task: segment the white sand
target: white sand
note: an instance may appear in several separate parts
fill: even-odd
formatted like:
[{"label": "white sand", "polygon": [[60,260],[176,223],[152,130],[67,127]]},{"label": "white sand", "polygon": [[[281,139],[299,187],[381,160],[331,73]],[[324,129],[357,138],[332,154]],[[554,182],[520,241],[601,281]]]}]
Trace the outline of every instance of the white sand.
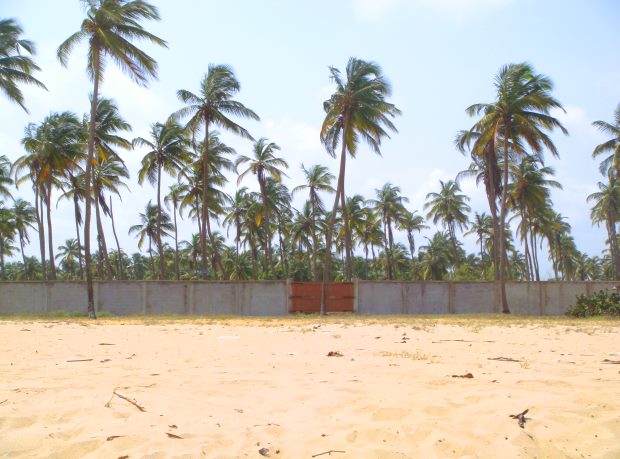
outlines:
[{"label": "white sand", "polygon": [[[129,321],[24,321],[0,322],[0,456],[76,458],[162,457],[260,458],[259,449],[267,447],[270,457],[305,458],[331,450],[346,451],[317,456],[321,458],[507,458],[620,457],[620,366],[603,360],[620,360],[620,326],[609,322],[510,322],[495,326],[487,320],[425,320],[363,321],[330,319],[315,329],[309,320],[283,319],[277,321],[235,320],[218,324],[194,321],[169,323]],[[530,413],[523,429],[510,416],[528,408]],[[144,406],[145,412],[114,394],[114,390]],[[327,357],[328,351],[339,351],[343,357]],[[520,362],[489,360],[497,357],[512,358]],[[471,372],[474,378],[453,378]]]}]

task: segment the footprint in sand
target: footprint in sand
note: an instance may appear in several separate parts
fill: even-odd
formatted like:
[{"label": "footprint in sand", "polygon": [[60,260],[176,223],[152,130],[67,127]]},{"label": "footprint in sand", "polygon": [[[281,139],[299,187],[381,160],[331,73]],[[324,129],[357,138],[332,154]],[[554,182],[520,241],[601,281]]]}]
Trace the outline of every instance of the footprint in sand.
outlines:
[{"label": "footprint in sand", "polygon": [[383,407],[385,408],[380,408],[373,413],[372,418],[373,421],[392,421],[399,420],[403,418],[408,415],[412,411],[409,409],[398,408],[388,407]]}]

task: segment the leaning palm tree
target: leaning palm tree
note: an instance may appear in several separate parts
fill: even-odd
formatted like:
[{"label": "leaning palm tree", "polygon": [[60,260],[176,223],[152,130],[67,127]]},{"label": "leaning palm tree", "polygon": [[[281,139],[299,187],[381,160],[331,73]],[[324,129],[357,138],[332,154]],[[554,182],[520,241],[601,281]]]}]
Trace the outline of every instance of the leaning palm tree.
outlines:
[{"label": "leaning palm tree", "polygon": [[593,201],[594,205],[591,210],[591,219],[594,224],[604,223],[608,234],[607,242],[609,245],[613,267],[613,278],[617,281],[620,277],[620,255],[618,247],[618,242],[616,225],[620,217],[620,183],[614,173],[610,173],[608,184],[598,182],[599,191],[591,194],[587,198],[588,203]]},{"label": "leaning palm tree", "polygon": [[[174,177],[189,161],[188,142],[186,138],[184,129],[174,120],[169,120],[164,123],[156,123],[151,126],[150,139],[139,137],[135,138],[132,143],[134,148],[145,147],[149,149],[142,161],[142,166],[138,175],[138,181],[141,185],[146,178],[150,184],[157,186],[158,228],[161,228],[161,215],[162,211],[161,192],[162,170]],[[160,280],[165,279],[165,263],[161,231],[159,231],[156,240],[159,254]]]},{"label": "leaning palm tree", "polygon": [[620,104],[615,108],[613,124],[600,120],[595,121],[591,124],[596,127],[603,133],[611,136],[612,138],[596,146],[592,154],[594,158],[605,153],[610,153],[610,155],[603,159],[600,165],[600,170],[602,174],[606,174],[610,168],[613,169],[617,177],[620,176]]},{"label": "leaning palm tree", "polygon": [[[364,140],[376,154],[380,154],[381,139],[389,136],[386,130],[398,131],[390,119],[401,113],[394,105],[385,101],[391,94],[390,85],[377,64],[352,57],[346,67],[346,81],[338,69],[329,67],[331,79],[336,83],[336,91],[324,104],[326,115],[321,130],[321,140],[330,155],[335,158],[337,147],[341,145],[340,166],[336,194],[327,233],[326,252],[323,275],[323,283],[327,282],[330,270],[332,234],[339,202],[344,215],[345,235],[345,244],[348,246],[346,280],[352,277],[351,238],[345,207],[345,170],[347,153],[355,158],[360,137]],[[325,313],[326,290],[323,286],[321,313]]]},{"label": "leaning palm tree", "polygon": [[[332,185],[332,183],[335,178],[326,166],[318,165],[314,165],[306,169],[302,162],[301,167],[305,177],[306,183],[298,186],[292,189],[292,195],[302,190],[308,190],[309,194],[312,212],[312,228],[317,229],[317,219],[325,210],[321,199],[318,193],[323,192],[333,193],[335,191]],[[313,273],[314,281],[319,279],[317,258],[318,256],[318,236],[314,230],[312,233],[313,249],[312,257]]]},{"label": "leaning palm tree", "polygon": [[87,74],[93,82],[88,141],[88,156],[85,171],[86,192],[84,232],[85,261],[88,301],[88,313],[90,318],[96,318],[95,311],[90,249],[91,195],[91,167],[94,160],[97,117],[97,103],[99,96],[99,85],[103,78],[105,68],[106,56],[112,60],[139,85],[146,86],[150,77],[156,78],[158,63],[131,42],[136,39],[142,39],[166,47],[166,42],[145,30],[139,21],[143,19],[159,20],[158,9],[143,0],[87,0],[87,15],[81,25],[80,30],[74,33],[58,47],[57,56],[63,66],[67,66],[69,54],[78,43],[88,39],[89,46],[88,51]]},{"label": "leaning palm tree", "polygon": [[271,240],[272,236],[270,228],[270,206],[268,204],[268,197],[266,183],[268,178],[274,179],[277,183],[281,183],[281,176],[286,175],[283,170],[288,168],[288,163],[283,159],[274,154],[281,149],[277,144],[270,142],[264,137],[254,143],[253,150],[254,157],[242,155],[236,160],[236,166],[247,164],[247,169],[240,173],[238,178],[237,185],[241,182],[246,175],[250,173],[256,176],[259,183],[260,190],[263,201],[262,225],[265,230],[265,236],[266,264],[265,271],[273,273],[271,246]]},{"label": "leaning palm tree", "polygon": [[229,118],[231,115],[256,120],[260,120],[256,113],[232,98],[240,91],[240,85],[230,66],[209,64],[207,73],[203,78],[200,84],[200,93],[196,94],[184,89],[177,91],[178,98],[187,105],[173,114],[173,118],[181,118],[191,116],[186,126],[192,134],[204,129],[204,137],[202,157],[203,170],[201,179],[202,197],[201,247],[203,272],[206,278],[207,266],[206,222],[209,209],[208,194],[209,135],[211,126],[215,125],[248,139],[254,140],[247,130]]},{"label": "leaning palm tree", "polygon": [[477,121],[469,132],[476,135],[473,151],[483,152],[485,148],[491,148],[495,151],[494,158],[502,157],[502,192],[499,219],[499,235],[500,268],[499,273],[501,305],[504,313],[510,313],[507,301],[505,281],[507,252],[505,243],[506,221],[508,209],[508,200],[509,166],[510,160],[524,154],[526,144],[535,156],[542,157],[545,148],[558,157],[558,151],[550,137],[545,132],[557,128],[567,135],[566,130],[558,120],[549,114],[552,109],[563,109],[561,105],[551,94],[553,83],[549,78],[541,74],[536,74],[532,66],[526,63],[507,65],[501,68],[495,79],[496,101],[472,105],[465,110],[470,116],[481,115],[481,119]]},{"label": "leaning palm tree", "polygon": [[21,26],[13,19],[2,19],[0,22],[0,90],[12,101],[18,104],[27,112],[24,102],[24,98],[18,84],[22,83],[34,85],[44,89],[48,89],[41,82],[32,76],[33,73],[40,70],[31,57],[25,54],[35,55],[35,46],[33,42],[20,38],[23,32]]}]

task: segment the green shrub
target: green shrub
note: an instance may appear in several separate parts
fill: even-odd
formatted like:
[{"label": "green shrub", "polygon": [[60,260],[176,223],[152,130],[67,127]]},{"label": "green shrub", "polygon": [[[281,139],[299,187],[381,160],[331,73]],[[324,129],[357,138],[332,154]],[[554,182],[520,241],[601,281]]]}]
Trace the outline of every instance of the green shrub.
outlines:
[{"label": "green shrub", "polygon": [[604,316],[611,316],[620,317],[620,293],[614,291],[602,290],[589,295],[582,294],[577,296],[577,301],[575,305],[568,308],[566,314],[570,316],[577,317]]}]

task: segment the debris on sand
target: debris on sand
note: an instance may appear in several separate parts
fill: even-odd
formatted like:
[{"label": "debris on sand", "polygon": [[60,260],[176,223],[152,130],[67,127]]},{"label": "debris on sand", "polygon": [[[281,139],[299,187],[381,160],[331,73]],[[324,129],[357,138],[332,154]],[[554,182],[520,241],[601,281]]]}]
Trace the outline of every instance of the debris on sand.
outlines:
[{"label": "debris on sand", "polygon": [[510,415],[510,418],[517,419],[519,424],[519,427],[524,428],[526,421],[530,419],[525,417],[525,416],[529,411],[529,409],[527,409],[522,412],[518,414],[514,415]]},{"label": "debris on sand", "polygon": [[520,362],[520,360],[513,359],[511,358],[505,357],[499,356],[501,357],[489,358],[487,359],[490,360],[501,361],[508,362]]},{"label": "debris on sand", "polygon": [[473,374],[469,372],[466,373],[462,375],[452,375],[452,378],[463,378],[470,379],[474,378]]},{"label": "debris on sand", "polygon": [[337,351],[329,351],[327,355],[329,357],[341,357],[344,355],[341,352]]}]

